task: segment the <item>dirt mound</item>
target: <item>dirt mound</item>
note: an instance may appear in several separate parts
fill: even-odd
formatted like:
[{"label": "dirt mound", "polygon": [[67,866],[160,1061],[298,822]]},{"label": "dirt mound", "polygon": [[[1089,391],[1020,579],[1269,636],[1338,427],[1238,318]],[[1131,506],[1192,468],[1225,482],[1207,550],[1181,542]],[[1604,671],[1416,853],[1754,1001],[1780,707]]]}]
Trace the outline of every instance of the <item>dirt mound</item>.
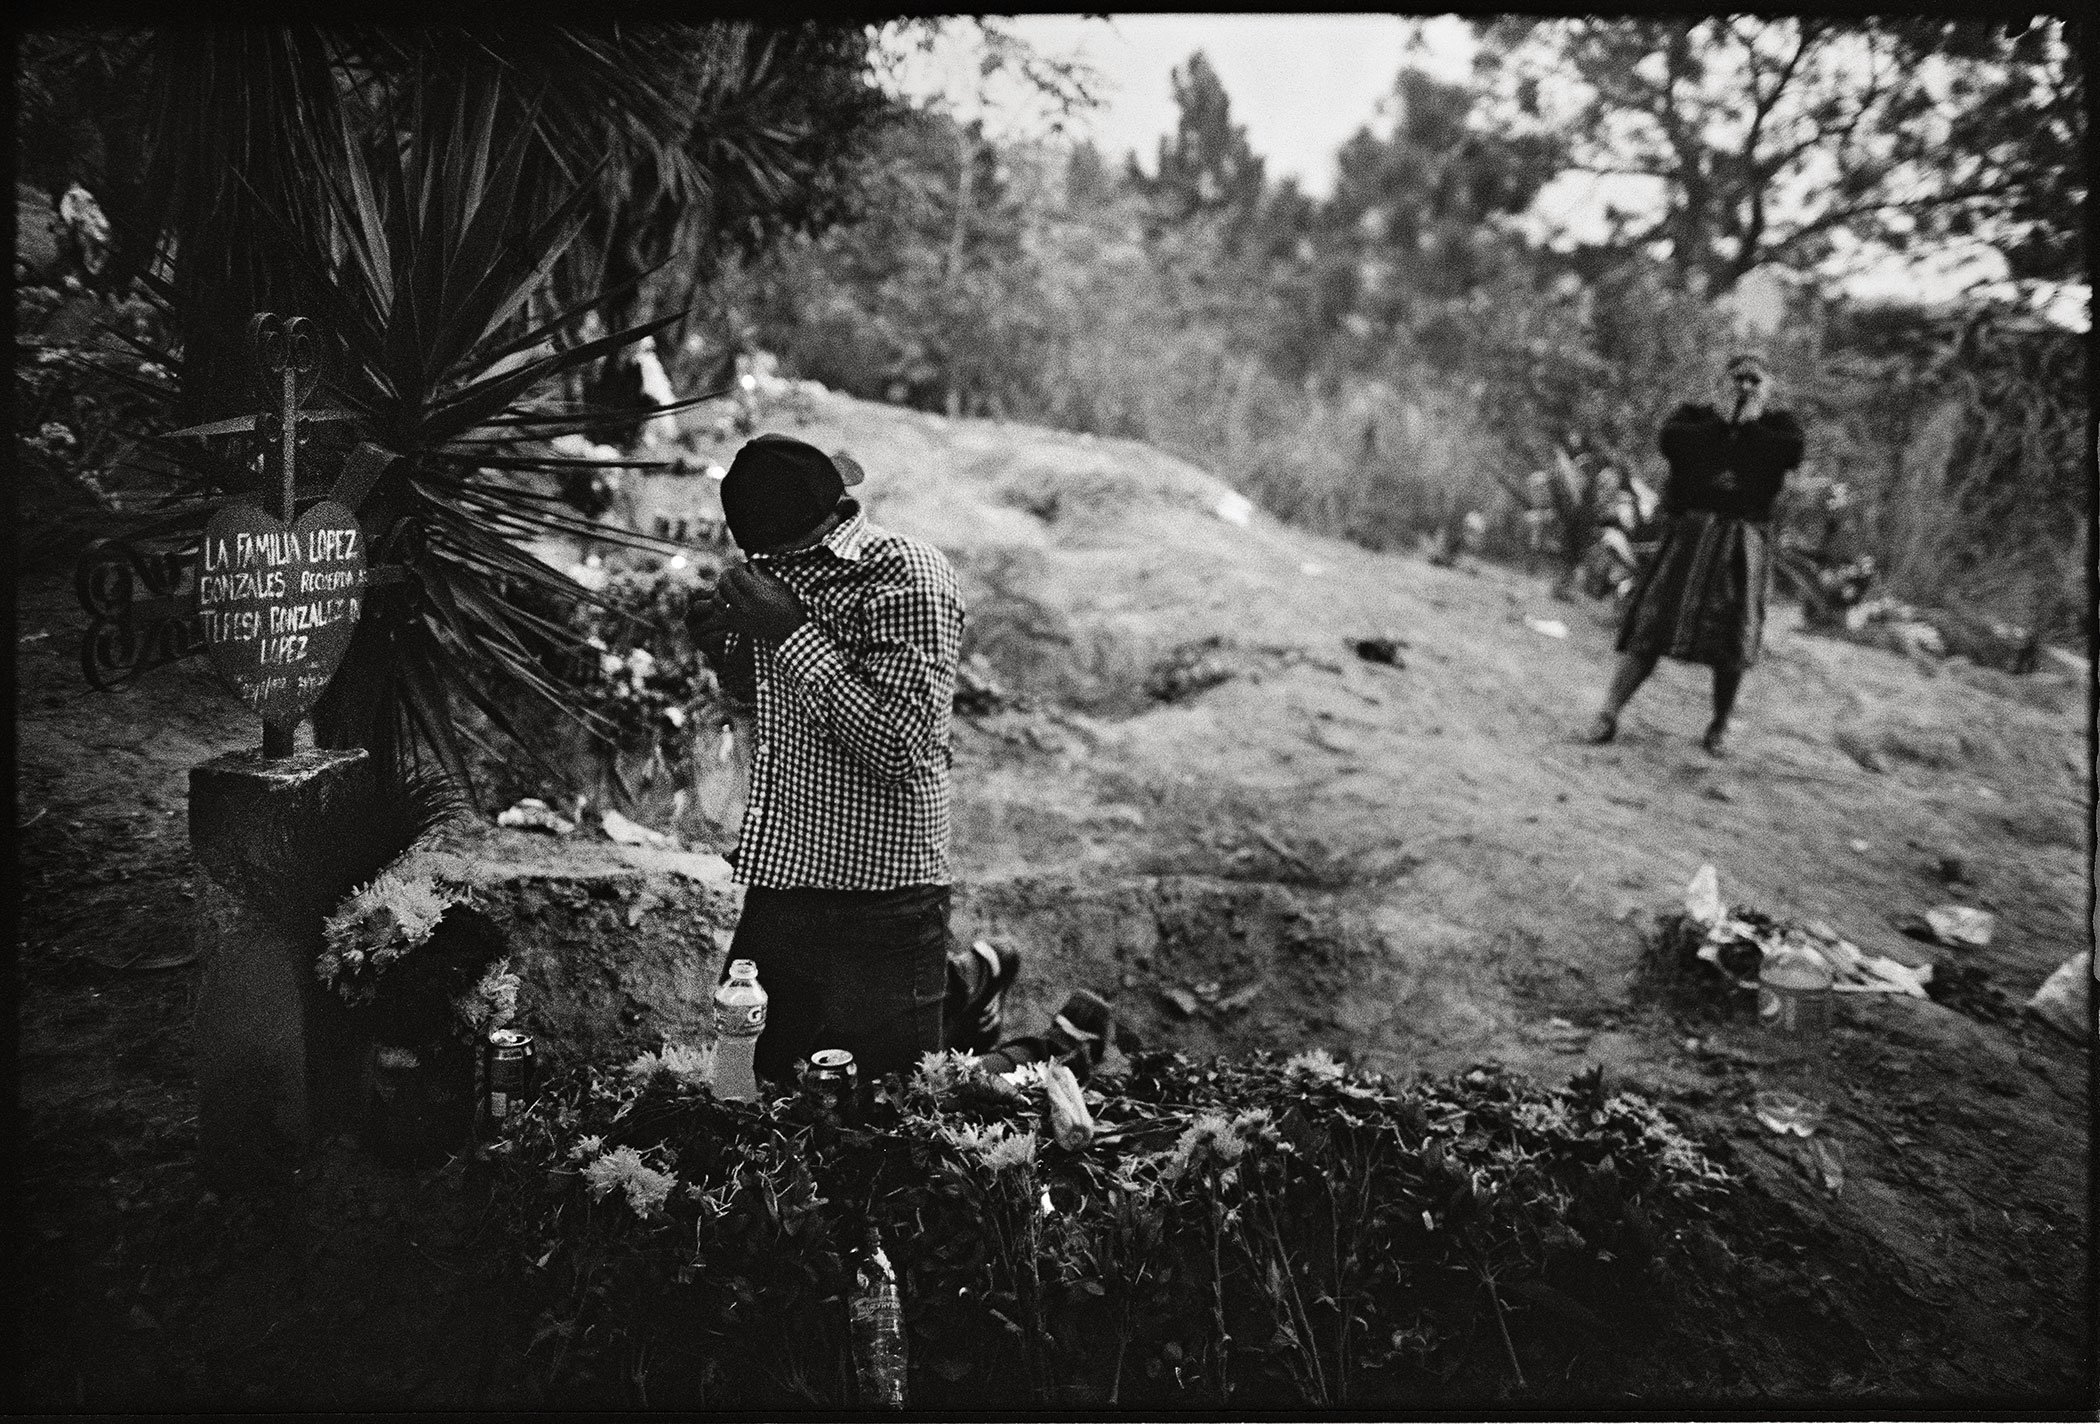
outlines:
[{"label": "dirt mound", "polygon": [[[1813,1277],[1884,1366],[1870,1377],[1819,1372],[1812,1330],[1782,1357],[1756,1348],[1760,1316],[1688,1357],[1715,1362],[1692,1390],[2035,1399],[2083,1386],[2092,1330],[2078,1271],[2087,1244],[2085,1052],[2026,1021],[1883,1000],[1848,1004],[1820,1078],[1846,1177],[1834,1195],[1746,1111],[1768,1072],[1749,1017],[1689,1022],[1639,989],[1642,928],[1709,862],[1731,901],[1833,926],[1867,952],[1975,970],[2016,1003],[2088,940],[2082,702],[2057,703],[1806,633],[1776,609],[1763,662],[1750,676],[1727,760],[1704,755],[1705,673],[1666,664],[1604,748],[1573,743],[1611,662],[1608,621],[1513,572],[1378,555],[1235,512],[1225,485],[1184,462],[1133,444],[821,397],[796,433],[862,459],[873,516],[945,548],[965,579],[971,651],[1008,692],[956,726],[958,933],[1006,935],[1028,952],[1013,1017],[1027,1027],[1080,984],[1114,996],[1149,1047],[1318,1047],[1392,1073],[1494,1059],[1556,1079],[1595,1063],[1666,1096],[1708,1137],[1730,1143],[1772,1211],[1763,1256],[1780,1294]],[[257,736],[198,663],[163,669],[118,695],[89,694],[75,670],[80,619],[63,584],[24,586],[17,671],[23,917],[25,1206],[37,1239],[38,1406],[108,1408],[149,1398],[194,1342],[125,1324],[133,1305],[162,1323],[196,1302],[134,1264],[153,1231],[180,1234],[194,1194],[183,815],[187,767]],[[592,878],[574,906],[527,874],[515,910],[541,937],[541,984],[644,1034],[649,1002],[690,996],[722,909],[706,885],[645,905],[654,878],[628,865]],[[183,1398],[280,1400],[285,1389],[242,1392],[302,1357],[275,1346],[242,1356],[221,1348]],[[1990,947],[1955,951],[1904,937],[1907,919],[1952,900],[1996,915]],[[644,489],[652,517],[716,518],[714,481],[691,476]],[[428,1406],[495,1396],[438,1368],[384,1397]],[[304,1302],[290,1331],[311,1354],[341,1334],[331,1299]],[[633,942],[653,956],[644,993],[602,967],[609,944]],[[477,1324],[428,1319],[427,1348],[471,1351]],[[348,1363],[328,1377],[343,1408],[373,1401]],[[250,1291],[259,1279],[230,1272],[195,1290]],[[1366,661],[1354,643],[1389,638],[1398,661]],[[435,1302],[461,1258],[448,1251],[429,1277]],[[79,1361],[135,1359],[107,1384]],[[1842,1265],[1888,1262],[1887,1288]]]},{"label": "dirt mound", "polygon": [[611,1061],[658,1049],[666,1040],[691,1046],[713,1041],[712,997],[742,898],[726,863],[717,856],[483,829],[448,837],[402,862],[403,874],[430,875],[467,890],[473,904],[501,927],[511,947],[512,968],[521,978],[519,1026],[531,1032],[549,1065]]}]

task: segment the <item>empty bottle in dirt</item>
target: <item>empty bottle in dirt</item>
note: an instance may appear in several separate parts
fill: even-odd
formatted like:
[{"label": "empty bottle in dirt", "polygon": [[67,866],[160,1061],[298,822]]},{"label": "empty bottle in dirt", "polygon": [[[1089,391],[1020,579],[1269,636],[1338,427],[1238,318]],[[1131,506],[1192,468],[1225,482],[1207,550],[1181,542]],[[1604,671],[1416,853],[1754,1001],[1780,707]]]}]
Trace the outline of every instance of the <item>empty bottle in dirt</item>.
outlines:
[{"label": "empty bottle in dirt", "polygon": [[869,1232],[868,1249],[849,1308],[857,1384],[862,1404],[875,1408],[902,1409],[906,1401],[907,1359],[899,1290],[895,1274],[875,1232]]},{"label": "empty bottle in dirt", "polygon": [[1833,975],[1827,962],[1811,948],[1783,943],[1764,952],[1760,969],[1758,994],[1759,1016],[1771,1052],[1781,1057],[1797,1057],[1820,1053],[1827,1043],[1832,1019]]},{"label": "empty bottle in dirt", "polygon": [[755,1043],[765,1028],[768,995],[758,981],[756,962],[741,958],[730,965],[728,978],[716,989],[714,1014],[716,1035],[712,1084],[714,1094],[719,1098],[753,1102],[760,1096],[754,1070]]}]

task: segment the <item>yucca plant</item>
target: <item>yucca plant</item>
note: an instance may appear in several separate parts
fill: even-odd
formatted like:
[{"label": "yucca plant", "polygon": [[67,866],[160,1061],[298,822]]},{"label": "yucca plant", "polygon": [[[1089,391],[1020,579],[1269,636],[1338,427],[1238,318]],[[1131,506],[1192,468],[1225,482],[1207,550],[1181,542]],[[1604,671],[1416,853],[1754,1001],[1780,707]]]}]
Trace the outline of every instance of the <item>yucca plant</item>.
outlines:
[{"label": "yucca plant", "polygon": [[[749,21],[696,26],[477,32],[465,29],[165,30],[149,44],[143,109],[150,162],[140,210],[159,226],[159,263],[142,280],[168,310],[180,349],[137,348],[111,374],[168,405],[168,425],[189,425],[253,411],[252,357],[241,337],[254,310],[315,317],[332,345],[315,403],[352,409],[357,420],[318,428],[315,448],[366,439],[399,456],[358,510],[377,561],[407,570],[406,581],[374,588],[350,650],[313,717],[318,742],[367,747],[390,782],[427,749],[465,780],[468,706],[535,755],[514,713],[523,693],[602,733],[609,731],[552,671],[577,640],[547,608],[592,596],[524,550],[524,540],[570,534],[652,548],[663,543],[576,517],[559,498],[560,476],[618,463],[559,458],[550,442],[618,416],[575,399],[595,366],[675,324],[652,280],[667,257],[686,263],[732,218],[743,233],[820,219],[856,123],[871,117],[861,29],[753,38]],[[259,493],[260,472],[244,439],[160,441],[172,494],[134,535],[190,539],[219,504]],[[795,115],[797,68],[831,87],[812,115]],[[324,474],[299,494],[325,494],[333,462],[317,457],[301,467]]]},{"label": "yucca plant", "polygon": [[[331,348],[318,401],[355,411],[349,434],[397,455],[358,510],[376,561],[406,569],[405,581],[375,588],[336,678],[313,712],[317,742],[368,747],[383,781],[396,781],[423,747],[466,783],[469,730],[454,708],[459,697],[534,755],[510,708],[520,689],[589,726],[596,716],[547,671],[553,654],[576,646],[576,635],[509,595],[524,588],[567,602],[591,595],[524,549],[521,541],[565,533],[653,548],[660,542],[574,517],[548,485],[562,470],[614,463],[560,458],[547,443],[603,414],[542,393],[601,357],[672,325],[676,316],[580,342],[569,334],[617,291],[559,310],[546,310],[547,273],[576,239],[589,189],[586,177],[548,211],[535,210],[532,126],[518,123],[503,76],[474,71],[407,84],[397,123],[360,133],[347,104],[329,104],[308,85],[299,101],[311,180],[245,195],[264,232],[248,235],[256,268],[272,268],[275,288],[320,323]],[[197,530],[215,507],[256,487],[240,446],[179,439],[162,442],[178,494],[140,533],[181,538]],[[161,393],[188,389],[199,372],[187,343],[216,316],[189,283],[149,276],[186,348],[144,353],[171,374]]]}]

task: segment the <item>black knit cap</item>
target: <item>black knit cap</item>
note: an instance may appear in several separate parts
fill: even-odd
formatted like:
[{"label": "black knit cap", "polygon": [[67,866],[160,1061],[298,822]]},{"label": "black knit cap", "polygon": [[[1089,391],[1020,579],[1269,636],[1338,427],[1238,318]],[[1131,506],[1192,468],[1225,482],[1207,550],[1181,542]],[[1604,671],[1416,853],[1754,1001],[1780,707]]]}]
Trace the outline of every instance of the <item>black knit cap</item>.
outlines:
[{"label": "black knit cap", "polygon": [[728,528],[739,546],[748,552],[770,549],[805,537],[837,506],[846,486],[860,483],[864,472],[849,455],[831,456],[805,441],[770,432],[756,437],[739,449],[721,483],[720,496]]}]

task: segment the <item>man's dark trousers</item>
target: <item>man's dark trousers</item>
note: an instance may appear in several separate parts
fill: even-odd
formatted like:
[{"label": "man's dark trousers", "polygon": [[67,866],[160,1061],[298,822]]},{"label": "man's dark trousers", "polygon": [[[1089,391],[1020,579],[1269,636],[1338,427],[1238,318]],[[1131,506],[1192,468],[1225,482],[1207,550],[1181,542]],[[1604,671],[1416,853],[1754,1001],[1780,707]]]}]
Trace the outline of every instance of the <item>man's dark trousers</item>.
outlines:
[{"label": "man's dark trousers", "polygon": [[872,1083],[890,1072],[909,1073],[921,1054],[943,1048],[943,1005],[964,998],[968,987],[951,981],[968,966],[949,967],[949,887],[914,886],[884,891],[748,888],[728,958],[753,960],[768,997],[767,1026],[757,1045],[756,1066],[762,1075],[784,1084],[792,1081],[793,1063],[822,1048],[844,1048],[853,1054],[864,1082]]}]

